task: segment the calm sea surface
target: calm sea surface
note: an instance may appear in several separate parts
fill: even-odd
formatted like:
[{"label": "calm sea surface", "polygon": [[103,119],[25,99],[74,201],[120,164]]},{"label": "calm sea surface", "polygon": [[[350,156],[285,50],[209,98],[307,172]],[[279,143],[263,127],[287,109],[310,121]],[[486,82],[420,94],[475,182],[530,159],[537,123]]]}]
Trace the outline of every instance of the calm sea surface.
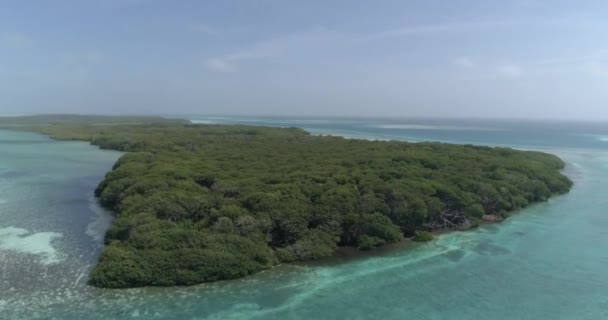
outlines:
[{"label": "calm sea surface", "polygon": [[335,259],[313,264],[284,266],[243,279],[185,288],[149,288],[126,290],[95,289],[85,285],[88,272],[98,257],[105,228],[110,224],[111,215],[100,208],[92,196],[94,188],[121,154],[117,152],[103,151],[82,142],[58,142],[37,134],[0,131],[0,319],[380,319],[608,319],[608,170],[608,125],[597,124],[395,119],[309,119],[190,117],[196,123],[230,123],[304,128],[315,134],[341,135],[352,138],[434,141],[510,146],[554,152],[568,163],[565,173],[576,183],[570,193],[524,210],[501,224],[484,226],[474,231],[449,233],[432,242],[384,251],[378,255],[344,259]]}]

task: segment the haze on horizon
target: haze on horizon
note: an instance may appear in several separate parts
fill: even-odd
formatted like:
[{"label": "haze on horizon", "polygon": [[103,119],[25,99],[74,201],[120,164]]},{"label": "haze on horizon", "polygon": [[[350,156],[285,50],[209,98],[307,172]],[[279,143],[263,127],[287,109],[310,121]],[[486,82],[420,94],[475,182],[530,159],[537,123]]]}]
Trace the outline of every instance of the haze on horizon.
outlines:
[{"label": "haze on horizon", "polygon": [[543,119],[608,120],[608,3],[604,1],[360,1],[217,1],[93,0],[15,1],[0,2],[0,113],[118,113],[328,116],[526,118]]}]

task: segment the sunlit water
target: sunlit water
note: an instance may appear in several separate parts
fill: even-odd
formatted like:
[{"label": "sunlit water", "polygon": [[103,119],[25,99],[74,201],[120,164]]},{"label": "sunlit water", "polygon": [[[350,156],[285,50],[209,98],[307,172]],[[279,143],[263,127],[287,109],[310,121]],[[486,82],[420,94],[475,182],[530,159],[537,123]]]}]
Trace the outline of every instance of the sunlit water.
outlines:
[{"label": "sunlit water", "polygon": [[501,224],[486,225],[474,231],[447,233],[431,243],[409,245],[364,257],[332,260],[314,264],[282,266],[244,279],[185,288],[150,288],[127,290],[102,290],[86,286],[86,275],[99,253],[103,231],[110,216],[98,207],[91,196],[95,186],[120,155],[76,142],[56,142],[35,134],[0,131],[0,319],[400,319],[608,319],[608,196],[608,131],[599,126],[568,126],[496,123],[456,123],[343,120],[196,118],[209,123],[240,123],[304,127],[314,133],[385,139],[434,140],[540,148],[556,153],[568,162],[566,172],[576,183],[570,193],[524,210]]}]

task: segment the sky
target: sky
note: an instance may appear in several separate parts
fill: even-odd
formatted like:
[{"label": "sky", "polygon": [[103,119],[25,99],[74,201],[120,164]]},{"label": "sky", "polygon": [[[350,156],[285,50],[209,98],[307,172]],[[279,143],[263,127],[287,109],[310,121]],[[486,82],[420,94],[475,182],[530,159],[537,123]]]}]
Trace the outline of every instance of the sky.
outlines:
[{"label": "sky", "polygon": [[435,0],[407,1],[310,0],[304,1],[276,0],[241,1],[169,0],[53,0],[17,1],[0,0],[0,113],[192,114],[227,115],[424,117],[566,119],[608,120],[608,1],[514,0],[497,1]]}]

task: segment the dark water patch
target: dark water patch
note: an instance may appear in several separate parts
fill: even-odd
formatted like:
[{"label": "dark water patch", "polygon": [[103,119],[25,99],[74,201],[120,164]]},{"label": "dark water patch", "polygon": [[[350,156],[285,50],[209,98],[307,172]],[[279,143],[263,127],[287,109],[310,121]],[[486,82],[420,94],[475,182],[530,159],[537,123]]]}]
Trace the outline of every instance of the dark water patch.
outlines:
[{"label": "dark water patch", "polygon": [[481,255],[493,256],[510,254],[511,252],[510,250],[501,246],[496,245],[489,242],[484,241],[480,241],[473,247],[473,251]]},{"label": "dark water patch", "polygon": [[17,171],[13,170],[14,171],[6,171],[0,172],[0,179],[14,179],[24,177],[30,175],[29,173],[21,171]]},{"label": "dark water patch", "polygon": [[[48,265],[44,263],[44,258],[37,255],[10,251],[1,251],[0,256],[3,259],[2,264],[0,278],[0,289],[5,290],[34,291],[39,288],[49,287],[58,285],[69,280],[56,276],[65,272],[65,266],[58,263]],[[19,279],[19,281],[14,281],[14,279]]]},{"label": "dark water patch", "polygon": [[87,205],[89,204],[89,200],[80,198],[66,198],[68,199],[63,199],[58,201],[58,203],[60,203],[64,205]]},{"label": "dark water patch", "polygon": [[482,230],[488,233],[492,233],[493,234],[498,232],[499,231],[499,227],[494,224],[485,224],[484,226],[483,224]]},{"label": "dark water patch", "polygon": [[456,250],[452,250],[445,252],[442,256],[453,262],[460,262],[465,255],[465,251],[463,250],[458,249]]}]

